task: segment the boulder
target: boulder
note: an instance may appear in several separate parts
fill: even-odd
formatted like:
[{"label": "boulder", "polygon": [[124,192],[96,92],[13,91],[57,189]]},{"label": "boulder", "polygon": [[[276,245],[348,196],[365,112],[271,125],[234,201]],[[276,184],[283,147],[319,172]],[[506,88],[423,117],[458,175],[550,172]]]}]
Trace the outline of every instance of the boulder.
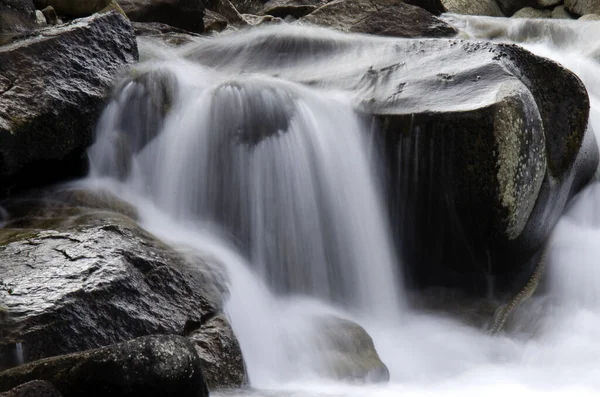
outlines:
[{"label": "boulder", "polygon": [[198,329],[190,329],[187,335],[194,345],[202,362],[203,370],[207,383],[209,389],[226,388],[234,388],[246,385],[248,381],[247,374],[239,343],[236,338],[230,324],[225,315],[221,313],[208,320]]},{"label": "boulder", "polygon": [[[221,268],[190,254],[180,254],[137,226],[131,218],[99,207],[101,201],[74,191],[44,194],[45,199],[21,197],[2,204],[8,213],[8,219],[0,233],[0,300],[7,309],[9,315],[3,325],[5,335],[0,342],[0,370],[15,365],[15,348],[19,346],[21,358],[25,362],[112,344],[151,334],[187,334],[190,329],[201,330],[204,323],[220,313],[226,296],[225,275]],[[104,196],[105,203],[111,201]]]},{"label": "boulder", "polygon": [[[27,31],[35,26],[36,20],[35,8],[31,0],[0,0],[0,33],[15,33]],[[0,41],[0,45],[2,45],[2,41]]]},{"label": "boulder", "polygon": [[456,288],[477,296],[498,295],[521,288],[533,272],[537,252],[546,240],[568,201],[594,174],[598,161],[598,152],[592,131],[586,132],[590,104],[585,87],[575,75],[554,62],[535,56],[519,46],[445,39],[431,40],[385,39],[362,35],[350,36],[282,26],[247,33],[242,41],[235,35],[214,38],[187,50],[187,56],[202,64],[230,73],[264,73],[317,87],[340,89],[353,92],[356,107],[373,121],[372,128],[381,145],[388,176],[390,217],[409,285],[415,287],[437,287]]},{"label": "boulder", "polygon": [[446,37],[456,35],[456,30],[430,13],[420,8],[392,0],[383,0],[376,3],[357,0],[336,0],[318,9],[302,19],[303,22],[327,27],[339,30],[343,32],[350,32],[402,37]]},{"label": "boulder", "polygon": [[[202,37],[199,34],[193,33],[164,24],[155,22],[150,22],[146,23],[140,22],[133,22],[136,36],[141,38],[148,39],[163,43],[169,46],[181,46],[193,42],[197,38]],[[147,126],[150,130],[154,130],[156,126],[150,124]],[[154,97],[150,96],[146,98],[149,101],[154,100]]]},{"label": "boulder", "polygon": [[26,381],[37,379],[49,381],[66,397],[78,397],[82,396],[97,397],[111,396],[120,397],[138,396],[161,397],[169,395],[185,397],[208,397],[208,392],[202,371],[202,365],[197,353],[191,342],[184,337],[172,335],[170,336],[149,336],[102,348],[39,360],[0,373],[0,390],[7,390]]},{"label": "boulder", "polygon": [[46,19],[47,23],[53,25],[62,24],[62,22],[58,17],[55,10],[52,6],[46,6],[42,11]]},{"label": "boulder", "polygon": [[596,0],[565,0],[564,3],[567,9],[574,14],[583,16],[587,14],[600,14],[600,2]]},{"label": "boulder", "polygon": [[545,9],[536,9],[531,7],[527,7],[520,10],[513,14],[512,18],[520,18],[539,19],[543,19],[552,18],[552,11]]},{"label": "boulder", "polygon": [[113,12],[78,20],[68,25],[41,30],[38,35],[0,47],[0,187],[6,191],[12,186],[47,182],[86,172],[82,159],[84,148],[92,142],[92,132],[111,85],[122,70],[138,59],[137,46],[132,26],[123,16]]},{"label": "boulder", "polygon": [[448,13],[451,13],[469,15],[479,15],[497,17],[503,17],[505,16],[495,0],[480,0],[476,1],[468,0],[441,0]]},{"label": "boulder", "polygon": [[552,8],[558,6],[563,3],[563,0],[537,0],[537,8]]},{"label": "boulder", "polygon": [[326,0],[269,0],[264,6],[261,12],[262,15],[270,15],[281,18],[284,18],[290,15],[296,18],[300,18],[309,14],[329,2]]},{"label": "boulder", "polygon": [[206,10],[205,15],[203,20],[204,26],[204,33],[217,32],[221,32],[226,28],[228,23],[226,18],[219,14],[210,10]]},{"label": "boulder", "polygon": [[63,397],[60,393],[50,382],[37,380],[33,380],[18,386],[4,393],[0,393],[0,397]]},{"label": "boulder", "polygon": [[508,16],[512,16],[516,12],[521,9],[528,7],[534,7],[538,4],[536,0],[496,0],[497,3],[504,15]]},{"label": "boulder", "polygon": [[443,4],[441,0],[404,0],[404,3],[411,5],[417,6],[424,9],[437,16],[447,11]]},{"label": "boulder", "polygon": [[582,16],[577,20],[588,21],[596,21],[600,20],[600,14],[587,14]]},{"label": "boulder", "polygon": [[52,6],[60,16],[63,16],[69,18],[79,18],[89,16],[104,9],[112,3],[112,0],[46,0],[44,3],[38,2],[38,8],[43,8],[46,6]]},{"label": "boulder", "polygon": [[552,10],[551,17],[554,19],[574,19],[573,15],[567,11],[566,7],[561,5],[556,7]]},{"label": "boulder", "polygon": [[47,23],[46,17],[45,16],[42,11],[38,10],[36,10],[36,24],[39,25],[46,25]]},{"label": "boulder", "polygon": [[205,12],[205,8],[202,1],[194,0],[119,0],[119,4],[128,17],[133,21],[138,22],[157,22],[169,25],[195,33],[204,33],[204,27],[203,20]]},{"label": "boulder", "polygon": [[338,380],[369,382],[389,382],[389,370],[381,360],[376,350],[372,339],[362,326],[352,321],[331,315],[316,319],[317,325],[315,345],[320,357],[320,364],[322,373]]}]

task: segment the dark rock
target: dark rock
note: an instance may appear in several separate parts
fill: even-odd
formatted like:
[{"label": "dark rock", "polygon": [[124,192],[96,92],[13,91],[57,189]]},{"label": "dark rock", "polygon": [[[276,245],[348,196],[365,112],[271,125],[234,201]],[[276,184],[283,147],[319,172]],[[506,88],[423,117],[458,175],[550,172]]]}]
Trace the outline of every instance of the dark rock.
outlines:
[{"label": "dark rock", "polygon": [[62,23],[59,19],[54,8],[51,6],[46,6],[42,11],[45,17],[48,24],[52,25],[56,25]]},{"label": "dark rock", "polygon": [[261,14],[265,15],[270,15],[281,18],[285,18],[286,16],[290,15],[296,18],[300,18],[309,14],[330,1],[325,0],[270,0],[265,4]]},{"label": "dark rock", "polygon": [[117,397],[142,396],[151,397],[155,396],[208,397],[208,392],[202,372],[202,365],[194,346],[184,337],[173,335],[169,336],[149,336],[106,347],[40,360],[18,367],[0,373],[0,390],[7,390],[28,380],[39,379],[50,381],[66,397],[78,397],[82,396],[97,397],[113,396]]},{"label": "dark rock", "polygon": [[204,33],[216,32],[220,32],[224,30],[227,26],[227,19],[221,15],[215,12],[208,10],[207,9],[204,18]]},{"label": "dark rock", "polygon": [[503,17],[505,16],[495,0],[479,0],[475,1],[469,0],[441,0],[448,13],[452,13],[468,15],[477,15],[499,17]]},{"label": "dark rock", "polygon": [[565,5],[568,10],[573,13],[577,15],[596,14],[600,14],[600,1],[596,0],[565,0]]},{"label": "dark rock", "polygon": [[430,13],[420,8],[392,0],[383,0],[376,3],[357,0],[336,0],[318,9],[302,19],[303,22],[333,28],[345,32],[367,33],[386,36],[409,37],[446,37],[456,35],[456,30]]},{"label": "dark rock", "polygon": [[169,25],[192,32],[199,33],[204,33],[204,27],[203,21],[205,10],[204,4],[198,0],[119,0],[119,4],[128,17],[133,21],[138,22],[157,22]]},{"label": "dark rock", "polygon": [[195,346],[203,365],[203,370],[209,389],[224,388],[238,388],[248,383],[246,368],[243,360],[240,346],[227,319],[222,313],[208,320],[198,329],[191,331],[188,336]]},{"label": "dark rock", "polygon": [[497,3],[504,15],[511,16],[519,10],[529,7],[537,7],[537,0],[496,0]]},{"label": "dark rock", "polygon": [[545,19],[552,18],[552,11],[545,9],[536,9],[531,7],[527,7],[520,10],[513,14],[512,18],[520,18],[541,19]]},{"label": "dark rock", "polygon": [[[34,37],[0,47],[0,178],[3,189],[26,183],[41,183],[66,177],[66,172],[86,171],[80,166],[74,167],[82,158],[84,148],[92,142],[92,132],[111,84],[124,67],[136,61],[138,57],[136,40],[131,25],[124,17],[116,13],[110,13],[79,20],[69,25],[45,29]],[[71,164],[70,168],[60,168],[61,162]]]},{"label": "dark rock", "polygon": [[219,266],[209,264],[192,254],[180,254],[138,227],[132,219],[105,209],[95,209],[79,196],[77,200],[86,204],[78,206],[64,204],[74,200],[72,192],[50,194],[48,199],[24,198],[3,203],[10,216],[0,233],[0,300],[8,311],[9,316],[3,325],[5,335],[0,342],[0,370],[16,364],[13,360],[16,343],[21,343],[24,362],[112,344],[140,336],[160,333],[185,335],[187,324],[198,324],[197,328],[220,312],[226,292],[225,275]]},{"label": "dark rock", "polygon": [[[26,31],[34,27],[36,23],[35,9],[32,0],[0,0],[0,36],[4,33],[15,32],[21,32]],[[0,45],[2,45],[2,38],[0,37]]]},{"label": "dark rock", "polygon": [[[110,4],[113,0],[87,0],[83,1],[79,0],[48,0],[46,6],[52,6],[59,15],[70,18],[75,18],[86,17],[102,10]],[[39,7],[45,3],[38,3]]]},{"label": "dark rock", "polygon": [[362,326],[352,321],[334,316],[324,316],[317,319],[317,327],[315,345],[321,359],[322,371],[327,375],[335,379],[368,382],[389,382],[389,370],[381,360],[376,350],[372,339]]},{"label": "dark rock", "polygon": [[62,397],[59,391],[50,383],[46,381],[34,380],[16,387],[4,393],[0,393],[0,397]]},{"label": "dark rock", "polygon": [[283,26],[249,33],[241,40],[234,35],[214,38],[188,50],[188,56],[201,63],[232,74],[257,72],[280,76],[317,87],[337,88],[353,92],[357,107],[368,116],[374,115],[374,130],[381,139],[387,169],[391,218],[408,281],[412,286],[457,288],[474,295],[498,295],[522,287],[521,282],[528,280],[535,265],[535,253],[542,246],[572,195],[593,176],[598,162],[598,151],[591,131],[586,133],[589,105],[585,87],[575,75],[553,62],[536,56],[517,46],[456,40],[394,40],[363,36],[347,36]]},{"label": "dark rock", "polygon": [[424,9],[437,16],[447,11],[443,4],[441,0],[404,0],[404,3],[411,5],[417,6]]}]

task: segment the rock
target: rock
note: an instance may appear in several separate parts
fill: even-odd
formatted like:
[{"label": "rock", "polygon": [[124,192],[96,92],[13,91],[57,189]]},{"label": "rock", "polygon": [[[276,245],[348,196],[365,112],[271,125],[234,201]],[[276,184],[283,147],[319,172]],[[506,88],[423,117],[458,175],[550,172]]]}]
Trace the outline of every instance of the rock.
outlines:
[{"label": "rock", "polygon": [[296,18],[300,18],[309,14],[329,2],[326,0],[269,0],[264,6],[260,14],[265,15],[270,15],[281,18],[284,18],[290,15]]},{"label": "rock", "polygon": [[219,14],[210,10],[206,10],[203,22],[204,24],[204,33],[216,32],[220,32],[224,30],[227,26],[227,22],[226,18]]},{"label": "rock", "polygon": [[36,18],[35,9],[32,0],[0,0],[0,33],[19,32],[24,32],[34,27],[36,23]]},{"label": "rock", "polygon": [[275,24],[284,23],[283,19],[269,15],[261,15],[263,16],[248,14],[241,14],[242,18],[247,25],[252,26],[257,26]]},{"label": "rock", "polygon": [[205,10],[204,5],[202,1],[192,0],[119,0],[119,4],[128,17],[133,21],[138,22],[157,22],[169,25],[195,33],[204,33],[204,27],[203,21]]},{"label": "rock", "polygon": [[43,11],[37,10],[36,11],[36,24],[39,25],[46,25],[47,23],[46,18],[42,12]]},{"label": "rock", "polygon": [[324,316],[315,320],[318,322],[315,345],[322,359],[323,372],[335,379],[370,382],[389,382],[389,370],[381,360],[376,350],[372,339],[362,326],[354,322],[334,316]]},{"label": "rock", "polygon": [[57,200],[61,197],[60,193],[51,193],[47,199],[28,198],[14,199],[2,204],[10,216],[0,234],[0,301],[8,310],[11,319],[4,324],[6,335],[0,342],[0,370],[17,364],[12,359],[16,343],[20,341],[24,362],[112,344],[150,334],[186,334],[192,324],[196,330],[220,313],[226,296],[225,275],[220,266],[210,264],[191,254],[178,253],[138,227],[131,218],[103,209],[95,209],[88,206],[74,206]]},{"label": "rock", "polygon": [[537,8],[552,8],[561,5],[563,2],[563,0],[537,0]]},{"label": "rock", "polygon": [[596,21],[600,20],[600,14],[587,14],[582,16],[577,20],[587,21]]},{"label": "rock", "polygon": [[0,397],[62,397],[59,391],[50,383],[46,381],[34,380],[18,386],[4,393],[0,393]]},{"label": "rock", "polygon": [[6,390],[28,380],[39,379],[50,381],[66,397],[78,397],[82,396],[97,397],[111,396],[120,397],[140,396],[153,397],[161,397],[169,395],[185,397],[209,397],[202,371],[202,365],[194,346],[186,338],[174,335],[169,336],[149,336],[102,348],[49,358],[29,363],[0,373],[0,390]]},{"label": "rock", "polygon": [[600,2],[597,0],[565,0],[564,3],[567,9],[574,14],[578,15],[595,14],[600,14]]},{"label": "rock", "polygon": [[[520,282],[528,280],[535,266],[534,256],[545,241],[571,196],[594,175],[599,158],[592,131],[586,132],[590,106],[585,87],[575,75],[553,62],[536,56],[517,46],[456,40],[383,40],[364,35],[348,36],[303,29],[296,26],[282,26],[249,33],[242,40],[236,35],[218,37],[188,49],[187,57],[228,74],[259,73],[272,75],[320,88],[352,91],[356,107],[373,120],[373,131],[381,141],[382,153],[388,172],[390,218],[409,286],[418,288],[433,287],[457,288],[472,296],[500,295],[521,287]],[[495,288],[492,294],[488,288],[491,282]]]},{"label": "rock", "polygon": [[505,16],[495,0],[480,0],[476,1],[468,0],[442,0],[443,5],[449,13],[452,13],[468,15],[478,15],[498,17],[503,17]]},{"label": "rock", "polygon": [[230,324],[224,314],[219,314],[205,322],[199,329],[193,330],[188,333],[188,337],[193,343],[202,362],[204,375],[209,389],[224,388],[238,388],[248,383],[247,374],[240,346],[234,334]]},{"label": "rock", "polygon": [[520,10],[515,13],[511,18],[520,18],[541,19],[552,18],[552,11],[544,9],[544,10],[528,7]]},{"label": "rock", "polygon": [[62,22],[58,17],[55,10],[52,6],[46,6],[42,11],[46,19],[48,24],[53,25],[62,24]]},{"label": "rock", "polygon": [[434,15],[438,16],[447,11],[443,4],[441,0],[404,0],[404,3],[422,8],[428,11]]},{"label": "rock", "polygon": [[[201,35],[193,33],[164,24],[153,22],[144,23],[140,22],[133,22],[136,36],[164,43],[169,46],[179,46],[191,43],[196,39],[202,37]],[[151,124],[149,129],[153,130],[157,127]],[[154,98],[148,96],[147,100],[153,100]]]},{"label": "rock", "polygon": [[15,185],[34,184],[57,180],[73,174],[80,175],[87,170],[81,166],[84,148],[92,142],[92,132],[110,88],[115,78],[123,69],[137,60],[138,54],[133,28],[127,20],[117,13],[109,13],[82,19],[71,24],[44,30],[34,37],[0,47],[0,186],[5,190]]},{"label": "rock", "polygon": [[387,36],[410,37],[446,37],[456,35],[456,30],[444,22],[438,19],[423,9],[392,0],[382,0],[376,4],[371,2],[365,2],[358,0],[336,0],[318,9],[302,19],[303,22],[332,28],[345,32],[351,32],[373,34]]},{"label": "rock", "polygon": [[565,7],[563,6],[557,6],[552,10],[551,17],[554,19],[574,19],[573,15],[567,11]]},{"label": "rock", "polygon": [[516,12],[521,9],[528,7],[534,7],[538,4],[536,0],[496,0],[497,3],[504,15],[508,16],[512,16]]},{"label": "rock", "polygon": [[46,6],[52,6],[59,15],[70,18],[77,18],[86,17],[102,10],[109,5],[113,1],[109,0],[50,0],[46,2]]}]

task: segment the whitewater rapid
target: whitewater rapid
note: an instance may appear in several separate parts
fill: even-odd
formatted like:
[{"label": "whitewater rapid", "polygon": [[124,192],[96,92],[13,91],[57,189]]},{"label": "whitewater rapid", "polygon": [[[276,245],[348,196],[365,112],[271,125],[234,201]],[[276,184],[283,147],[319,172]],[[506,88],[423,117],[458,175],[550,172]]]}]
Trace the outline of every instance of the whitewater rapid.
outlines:
[{"label": "whitewater rapid", "polygon": [[[215,71],[152,49],[160,58],[140,67],[162,68],[176,78],[178,98],[158,137],[133,157],[126,178],[118,167],[120,154],[113,151],[114,134],[127,111],[117,97],[106,110],[98,126],[98,140],[90,152],[93,171],[86,184],[109,189],[138,208],[142,226],[172,245],[211,257],[225,266],[229,274],[231,296],[226,309],[244,353],[252,388],[212,393],[218,396],[415,396],[598,395],[600,387],[600,297],[600,185],[596,181],[578,196],[558,225],[549,243],[548,268],[543,291],[520,309],[506,331],[494,337],[452,319],[411,310],[406,305],[383,209],[377,156],[365,134],[368,128],[354,111],[348,93],[313,89],[266,76],[233,76],[225,70]],[[588,88],[592,106],[590,124],[600,133],[600,54],[595,38],[600,37],[600,22],[580,24],[554,21],[546,29],[538,22],[450,16],[448,20],[460,27],[464,36],[477,39],[517,42],[537,54],[554,59],[577,73]],[[314,328],[308,319],[314,313],[329,313],[355,320],[367,329],[392,377],[388,385],[356,385],[322,379],[315,365],[318,355],[309,341]],[[269,115],[269,128],[256,137],[226,126],[253,123],[253,109],[245,107],[260,106],[277,110]],[[242,148],[219,141],[219,134],[242,141]],[[228,108],[242,109],[240,120]],[[338,240],[329,238],[331,228],[340,236]],[[270,244],[288,247],[284,254]],[[326,221],[313,214],[327,214]],[[281,121],[291,115],[292,123]]]}]

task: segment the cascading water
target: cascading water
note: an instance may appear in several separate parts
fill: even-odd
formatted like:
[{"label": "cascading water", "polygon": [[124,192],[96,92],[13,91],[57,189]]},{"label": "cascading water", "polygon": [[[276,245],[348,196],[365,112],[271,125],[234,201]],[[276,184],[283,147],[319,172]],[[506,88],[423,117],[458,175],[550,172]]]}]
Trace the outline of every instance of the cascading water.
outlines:
[{"label": "cascading water", "polygon": [[[589,186],[576,200],[558,225],[550,244],[548,278],[543,296],[532,299],[518,312],[511,333],[492,337],[453,320],[404,310],[393,252],[379,194],[376,158],[367,155],[366,125],[353,109],[351,99],[344,92],[311,88],[256,73],[250,76],[229,65],[211,65],[220,71],[178,58],[148,62],[137,69],[146,83],[134,78],[121,88],[99,122],[97,142],[90,151],[93,169],[89,183],[102,183],[139,207],[143,226],[173,245],[190,247],[228,266],[231,296],[227,309],[245,356],[252,385],[264,389],[244,392],[254,396],[310,395],[362,396],[367,395],[505,395],[512,392],[533,395],[596,395],[600,389],[600,345],[596,336],[600,328],[599,272],[595,270],[600,227],[598,183]],[[591,125],[600,132],[600,64],[596,39],[600,34],[600,24],[525,21],[453,16],[450,20],[473,38],[517,42],[534,52],[555,59],[577,73],[586,84],[591,98]],[[315,372],[315,329],[310,318],[327,313],[353,317],[367,328],[392,376],[389,386],[361,386],[319,381],[295,382]],[[323,77],[335,72],[313,47],[315,63],[301,67],[323,68]],[[294,63],[283,48],[281,56],[262,65]],[[231,37],[237,52],[245,51],[243,34]],[[335,35],[326,31],[303,30],[302,35]],[[151,96],[156,102],[134,100]],[[359,35],[345,41],[361,40]],[[239,391],[221,393],[237,395]]]}]

